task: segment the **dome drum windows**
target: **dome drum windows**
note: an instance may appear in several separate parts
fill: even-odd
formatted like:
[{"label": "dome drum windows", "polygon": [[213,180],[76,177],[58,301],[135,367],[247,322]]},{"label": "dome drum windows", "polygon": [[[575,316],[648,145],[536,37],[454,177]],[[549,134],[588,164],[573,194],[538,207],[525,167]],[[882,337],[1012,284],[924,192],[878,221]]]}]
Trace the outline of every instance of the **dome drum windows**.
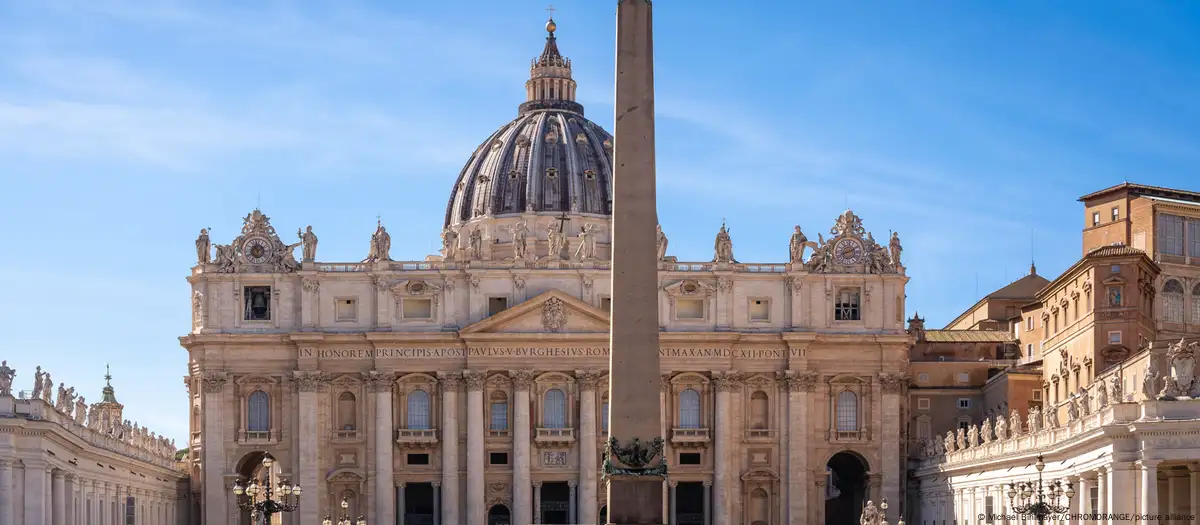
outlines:
[{"label": "dome drum windows", "polygon": [[238,445],[266,445],[277,444],[280,439],[280,425],[278,419],[278,410],[279,388],[277,379],[261,376],[247,376],[235,380],[241,401],[240,407],[240,428],[237,434]]},{"label": "dome drum windows", "polygon": [[575,418],[572,408],[576,406],[574,379],[560,374],[547,374],[537,380],[537,415],[540,419],[540,423],[535,430],[535,442],[541,447],[569,447],[574,443],[575,438],[573,425]]},{"label": "dome drum windows", "polygon": [[400,402],[393,405],[399,409],[400,413],[396,421],[403,422],[403,426],[397,430],[397,443],[404,448],[418,449],[433,448],[438,442],[435,414],[439,408],[436,402],[438,395],[436,389],[437,382],[435,378],[424,374],[409,374],[400,379]]},{"label": "dome drum windows", "polygon": [[679,375],[671,379],[669,392],[671,402],[670,411],[672,418],[671,442],[673,446],[681,448],[706,447],[711,439],[707,416],[711,411],[711,393],[709,380],[701,375],[688,373]]}]

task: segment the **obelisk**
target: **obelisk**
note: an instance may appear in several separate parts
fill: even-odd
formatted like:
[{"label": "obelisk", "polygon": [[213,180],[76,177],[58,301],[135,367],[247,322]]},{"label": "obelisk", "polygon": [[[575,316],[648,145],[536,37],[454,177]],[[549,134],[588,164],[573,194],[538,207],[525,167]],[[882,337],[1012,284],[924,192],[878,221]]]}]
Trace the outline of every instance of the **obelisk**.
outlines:
[{"label": "obelisk", "polygon": [[651,0],[619,0],[617,9],[612,246],[612,295],[610,335],[609,422],[610,432],[605,465],[608,523],[616,525],[663,525],[662,487],[666,465],[662,457],[658,326],[656,210],[652,26]]}]

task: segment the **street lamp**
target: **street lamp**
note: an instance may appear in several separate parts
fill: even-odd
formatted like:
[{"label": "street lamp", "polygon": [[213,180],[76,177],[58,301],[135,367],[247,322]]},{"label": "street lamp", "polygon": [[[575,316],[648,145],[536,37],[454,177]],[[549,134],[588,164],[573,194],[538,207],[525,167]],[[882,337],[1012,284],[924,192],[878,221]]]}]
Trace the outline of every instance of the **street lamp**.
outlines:
[{"label": "street lamp", "polygon": [[1038,473],[1038,477],[1036,483],[1032,481],[1009,485],[1008,495],[1012,509],[1019,514],[1031,515],[1037,518],[1038,524],[1044,524],[1047,517],[1068,512],[1070,502],[1075,494],[1075,490],[1070,482],[1055,481],[1047,483],[1043,483],[1042,472],[1045,467],[1043,457],[1039,454],[1035,467]]},{"label": "street lamp", "polygon": [[[287,512],[292,512],[297,508],[299,499],[302,491],[300,485],[291,485],[284,479],[279,486],[273,486],[270,476],[270,471],[274,463],[274,459],[267,455],[261,463],[266,473],[265,479],[248,479],[246,485],[240,480],[233,486],[233,492],[236,504],[241,510],[251,512],[251,522],[256,522],[260,519],[264,522],[269,522],[272,515]],[[280,499],[274,499],[278,495]]]},{"label": "street lamp", "polygon": [[356,520],[352,521],[348,515],[347,516],[348,503],[344,497],[340,503],[342,511],[342,516],[335,522],[327,515],[322,521],[322,525],[367,525],[367,521],[363,516],[359,516]]}]

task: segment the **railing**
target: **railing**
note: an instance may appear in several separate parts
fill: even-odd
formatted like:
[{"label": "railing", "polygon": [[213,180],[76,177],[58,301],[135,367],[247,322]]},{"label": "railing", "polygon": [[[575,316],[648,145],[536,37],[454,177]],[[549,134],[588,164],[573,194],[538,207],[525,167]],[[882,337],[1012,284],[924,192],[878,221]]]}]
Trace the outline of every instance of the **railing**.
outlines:
[{"label": "railing", "polygon": [[537,428],[536,433],[535,442],[546,444],[566,444],[574,442],[574,428]]},{"label": "railing", "polygon": [[836,442],[843,442],[847,441],[856,442],[864,442],[870,440],[869,432],[865,430],[859,430],[853,431],[830,429],[829,432],[829,441]]},{"label": "railing", "polygon": [[708,428],[672,428],[671,442],[677,446],[684,447],[701,446],[710,442],[710,433]]},{"label": "railing", "polygon": [[359,431],[352,429],[345,429],[343,430],[336,430],[334,433],[334,439],[339,440],[355,440],[359,439]]},{"label": "railing", "polygon": [[360,263],[332,263],[328,264],[317,264],[317,271],[322,272],[340,273],[347,272],[367,272],[371,267],[371,265]]},{"label": "railing", "polygon": [[487,437],[492,438],[497,438],[502,439],[511,437],[511,431],[507,429],[500,430],[496,429],[489,429]]},{"label": "railing", "polygon": [[280,431],[275,429],[268,431],[248,431],[243,429],[239,431],[237,442],[240,444],[270,444],[277,443],[280,439]]},{"label": "railing", "polygon": [[157,443],[143,444],[135,442],[133,436],[128,435],[120,437],[84,425],[56,410],[50,404],[38,399],[16,398],[13,408],[13,416],[38,421],[44,421],[57,425],[69,433],[96,447],[127,457],[174,471],[177,470],[177,463],[174,458],[177,451],[169,446],[158,446]]},{"label": "railing", "polygon": [[735,270],[739,271],[755,273],[782,273],[786,272],[788,268],[788,264],[740,264],[735,266]]},{"label": "railing", "polygon": [[435,445],[438,441],[436,429],[397,429],[397,442],[400,446],[410,448],[427,448]]},{"label": "railing", "polygon": [[775,430],[767,429],[748,429],[746,432],[746,438],[752,440],[770,439],[775,437],[777,433]]}]

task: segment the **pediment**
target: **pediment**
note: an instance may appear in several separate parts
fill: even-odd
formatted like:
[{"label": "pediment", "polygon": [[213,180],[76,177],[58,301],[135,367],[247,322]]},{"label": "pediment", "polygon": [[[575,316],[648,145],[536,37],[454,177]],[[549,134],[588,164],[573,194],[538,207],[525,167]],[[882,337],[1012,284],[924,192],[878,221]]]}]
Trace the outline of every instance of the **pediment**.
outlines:
[{"label": "pediment", "polygon": [[609,314],[561,291],[551,290],[460,330],[461,334],[484,333],[607,333],[609,329]]},{"label": "pediment", "polygon": [[663,288],[669,295],[688,296],[705,296],[712,295],[717,289],[713,286],[696,280],[688,279],[684,279],[668,285]]},{"label": "pediment", "polygon": [[1101,282],[1106,285],[1119,284],[1123,284],[1127,281],[1123,278],[1118,275],[1112,275]]}]

